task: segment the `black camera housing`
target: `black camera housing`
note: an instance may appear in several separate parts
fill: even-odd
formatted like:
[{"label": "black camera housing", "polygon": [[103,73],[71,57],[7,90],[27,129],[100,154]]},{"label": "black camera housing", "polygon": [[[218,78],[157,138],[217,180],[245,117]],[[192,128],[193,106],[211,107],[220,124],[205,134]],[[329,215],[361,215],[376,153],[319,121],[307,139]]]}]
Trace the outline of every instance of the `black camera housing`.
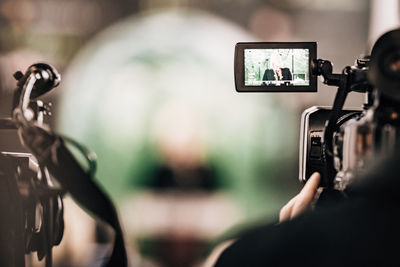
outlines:
[{"label": "black camera housing", "polygon": [[[306,182],[309,177],[315,172],[319,172],[321,174],[325,174],[326,162],[324,147],[324,133],[326,122],[329,118],[332,111],[329,107],[314,106],[305,110],[302,114],[300,127],[299,170],[299,182]],[[345,123],[351,119],[361,116],[362,112],[362,109],[353,109],[349,110],[342,110],[340,113],[340,117],[337,123],[336,122],[335,132],[339,132],[340,127]],[[328,178],[326,175],[322,175],[320,186],[325,187],[329,184]],[[339,138],[337,138],[336,143],[338,149],[341,149],[342,145],[339,145]],[[335,151],[339,154],[342,155],[342,151]]]},{"label": "black camera housing", "polygon": [[[236,91],[241,92],[317,92],[317,76],[312,74],[312,65],[316,58],[317,50],[317,42],[241,42],[236,44],[235,48],[234,67],[235,81]],[[306,64],[308,63],[306,76],[308,76],[308,85],[301,84],[297,85],[292,81],[277,83],[267,82],[260,77],[259,78],[260,85],[254,85],[246,84],[245,80],[246,74],[245,66],[246,56],[245,54],[246,50],[252,51],[257,50],[273,50],[277,52],[285,49],[289,50],[296,49],[301,49],[308,52],[308,58]],[[294,64],[294,60],[292,56],[292,65]],[[267,57],[265,60],[269,60]]]}]

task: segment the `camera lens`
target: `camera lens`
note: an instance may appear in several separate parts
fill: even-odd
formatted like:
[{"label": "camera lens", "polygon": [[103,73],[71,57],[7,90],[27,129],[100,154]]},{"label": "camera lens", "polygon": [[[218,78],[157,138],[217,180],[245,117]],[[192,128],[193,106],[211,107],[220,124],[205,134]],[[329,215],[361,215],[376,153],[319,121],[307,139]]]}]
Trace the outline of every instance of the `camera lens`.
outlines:
[{"label": "camera lens", "polygon": [[391,53],[383,59],[382,69],[384,70],[384,73],[391,77],[395,79],[397,78],[400,79],[400,55],[397,50],[395,53]]},{"label": "camera lens", "polygon": [[397,75],[400,73],[400,58],[395,58],[397,59],[392,60],[389,65],[390,69],[391,72]]},{"label": "camera lens", "polygon": [[391,62],[390,67],[390,69],[391,71],[396,73],[397,74],[399,73],[400,69],[400,61],[399,59],[395,59],[397,60]]},{"label": "camera lens", "polygon": [[377,40],[372,50],[370,63],[369,67],[368,78],[372,85],[385,96],[397,102],[400,102],[400,29],[387,32]]}]

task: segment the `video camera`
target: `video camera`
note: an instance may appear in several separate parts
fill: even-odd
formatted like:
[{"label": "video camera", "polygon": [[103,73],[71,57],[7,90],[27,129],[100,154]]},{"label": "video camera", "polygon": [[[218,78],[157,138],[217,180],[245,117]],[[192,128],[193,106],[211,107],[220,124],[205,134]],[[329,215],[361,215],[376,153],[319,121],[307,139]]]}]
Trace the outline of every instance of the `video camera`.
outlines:
[{"label": "video camera", "polygon": [[[333,73],[331,61],[316,58],[317,43],[313,42],[279,43],[267,43],[263,42],[247,43],[237,43],[235,49],[235,83],[237,92],[317,92],[317,76],[321,76],[325,84],[338,87],[332,108],[314,106],[304,111],[301,118],[299,165],[299,180],[305,182],[313,172],[321,173],[321,186],[341,191],[345,190],[348,184],[352,182],[354,177],[365,172],[370,164],[380,156],[389,154],[399,147],[400,139],[400,30],[398,29],[386,33],[378,39],[373,47],[371,55],[357,60],[354,66],[346,66],[340,74]],[[365,94],[366,98],[364,105],[360,109],[350,110],[343,109],[346,98],[349,92],[356,92]]]},{"label": "video camera", "polygon": [[[73,140],[54,133],[44,122],[45,115],[50,114],[50,105],[36,99],[60,84],[60,76],[52,66],[41,63],[30,66],[25,73],[19,71],[14,74],[17,84],[14,94],[11,113],[11,118],[0,118],[0,130],[16,130],[22,145],[29,149],[31,153],[9,152],[0,152],[0,266],[7,266],[26,267],[25,255],[36,251],[39,261],[45,259],[46,267],[52,266],[52,248],[61,242],[64,231],[63,206],[63,198],[66,193],[70,194],[75,201],[92,215],[110,225],[115,231],[114,247],[110,256],[105,257],[104,266],[127,266],[127,257],[122,232],[115,207],[109,198],[98,186],[94,181],[95,159],[92,152]],[[74,157],[65,143],[75,146],[85,157],[89,164],[89,171],[85,170]]]}]

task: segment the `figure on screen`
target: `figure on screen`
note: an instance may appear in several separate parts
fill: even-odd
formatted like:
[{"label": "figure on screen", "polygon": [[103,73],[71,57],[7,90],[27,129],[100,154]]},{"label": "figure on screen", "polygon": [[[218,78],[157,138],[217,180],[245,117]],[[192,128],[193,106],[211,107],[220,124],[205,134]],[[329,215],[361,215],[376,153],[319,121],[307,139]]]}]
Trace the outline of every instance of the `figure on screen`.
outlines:
[{"label": "figure on screen", "polygon": [[292,80],[292,74],[289,68],[285,67],[283,67],[281,56],[279,53],[273,53],[270,59],[270,68],[267,68],[264,73],[263,80],[264,81],[275,81],[273,80],[281,81],[285,81],[284,83],[285,85],[289,85],[291,80]]}]

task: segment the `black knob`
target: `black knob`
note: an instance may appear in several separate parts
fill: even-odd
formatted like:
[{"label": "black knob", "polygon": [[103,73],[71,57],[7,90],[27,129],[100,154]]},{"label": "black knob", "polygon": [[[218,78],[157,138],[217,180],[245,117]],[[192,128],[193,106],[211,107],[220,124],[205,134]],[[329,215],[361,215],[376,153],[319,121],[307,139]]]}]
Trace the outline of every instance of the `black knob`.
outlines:
[{"label": "black knob", "polygon": [[34,99],[46,93],[55,87],[59,85],[61,79],[60,75],[55,68],[47,64],[42,63],[38,63],[30,66],[26,72],[25,77],[27,77],[33,74],[37,80],[31,93],[30,98]]}]

